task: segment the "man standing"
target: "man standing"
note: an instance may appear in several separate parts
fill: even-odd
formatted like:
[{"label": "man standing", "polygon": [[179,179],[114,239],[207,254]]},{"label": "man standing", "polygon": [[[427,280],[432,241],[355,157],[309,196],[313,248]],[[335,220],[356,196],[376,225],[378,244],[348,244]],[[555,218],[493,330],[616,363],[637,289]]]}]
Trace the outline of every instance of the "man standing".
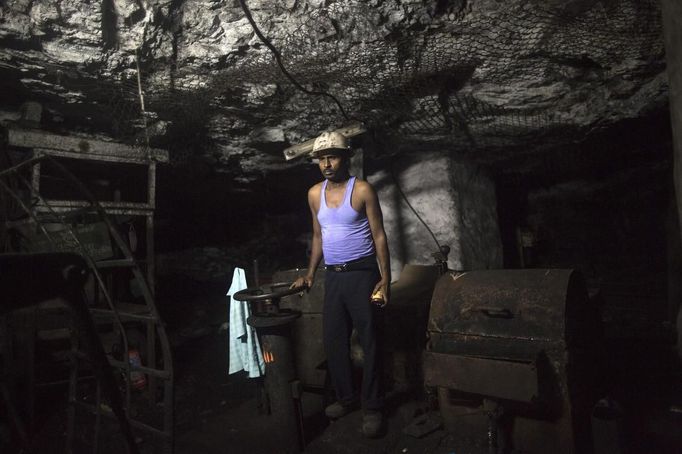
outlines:
[{"label": "man standing", "polygon": [[[349,174],[351,151],[346,137],[337,132],[325,132],[314,141],[313,153],[319,160],[319,168],[325,179],[308,190],[308,202],[312,213],[313,235],[312,249],[306,277],[299,277],[292,286],[312,287],[316,270],[323,257],[326,265],[323,317],[323,338],[328,367],[338,401],[324,409],[330,419],[340,418],[354,409],[360,399],[364,410],[362,430],[367,437],[379,436],[383,426],[381,376],[377,346],[376,311],[388,303],[391,278],[388,247],[381,210],[376,192],[370,184]],[[361,400],[354,388],[350,352],[350,338],[352,327],[356,329],[364,354]]]}]

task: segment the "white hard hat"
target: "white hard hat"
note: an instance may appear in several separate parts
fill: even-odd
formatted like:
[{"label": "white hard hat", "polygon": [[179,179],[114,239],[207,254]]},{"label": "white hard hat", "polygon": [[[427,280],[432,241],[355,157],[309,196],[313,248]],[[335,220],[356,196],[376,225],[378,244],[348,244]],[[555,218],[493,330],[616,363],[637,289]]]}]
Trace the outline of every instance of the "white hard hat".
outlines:
[{"label": "white hard hat", "polygon": [[333,131],[331,132],[323,132],[314,142],[312,152],[315,156],[319,155],[321,151],[332,149],[350,151],[348,140],[344,135],[338,132]]}]

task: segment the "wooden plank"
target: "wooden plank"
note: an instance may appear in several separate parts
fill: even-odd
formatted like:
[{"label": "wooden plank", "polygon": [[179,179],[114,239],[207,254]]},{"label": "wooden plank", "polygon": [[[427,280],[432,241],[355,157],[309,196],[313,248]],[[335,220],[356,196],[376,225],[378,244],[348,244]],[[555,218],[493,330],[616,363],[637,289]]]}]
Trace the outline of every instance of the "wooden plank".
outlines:
[{"label": "wooden plank", "polygon": [[[80,213],[92,212],[96,212],[95,208],[84,202],[83,205],[74,206],[72,205],[61,206],[50,203],[49,206],[39,204],[34,207],[35,212],[52,214],[53,213],[61,214],[63,213],[66,218],[71,218],[78,215],[75,211],[79,209]],[[110,206],[102,204],[103,207],[108,215],[119,215],[142,216],[147,216],[153,209],[145,206],[137,207],[118,207],[114,205]],[[59,223],[59,218],[54,221]]]},{"label": "wooden plank", "polygon": [[471,357],[426,351],[424,355],[424,369],[425,385],[430,386],[437,386],[460,391],[492,397],[530,403],[536,401],[539,395],[538,384],[538,376],[535,362],[518,362],[487,358]]},{"label": "wooden plank", "polygon": [[[49,208],[69,208],[71,209],[92,206],[92,205],[89,201],[81,200],[52,200],[50,199],[36,205],[35,208],[40,211],[49,211]],[[100,201],[99,205],[107,211],[107,213],[111,214],[110,209],[121,209],[144,210],[152,210],[155,208],[145,203],[132,202]],[[94,205],[92,210],[95,210]]]},{"label": "wooden plank", "polygon": [[37,130],[26,130],[9,128],[7,132],[8,138],[8,145],[25,148],[39,148],[46,151],[53,150],[75,153],[77,155],[87,156],[91,159],[98,157],[115,157],[132,159],[136,161],[147,160],[147,155],[157,161],[168,162],[168,151],[154,148],[147,149],[143,147],[138,148],[123,144],[93,139],[59,135]]},{"label": "wooden plank", "polygon": [[42,148],[34,148],[34,153],[38,156],[43,156],[45,155],[62,158],[76,159],[96,161],[119,163],[142,164],[148,164],[151,160],[145,156],[130,156],[110,155],[91,153],[84,153],[73,151],[65,151]]}]

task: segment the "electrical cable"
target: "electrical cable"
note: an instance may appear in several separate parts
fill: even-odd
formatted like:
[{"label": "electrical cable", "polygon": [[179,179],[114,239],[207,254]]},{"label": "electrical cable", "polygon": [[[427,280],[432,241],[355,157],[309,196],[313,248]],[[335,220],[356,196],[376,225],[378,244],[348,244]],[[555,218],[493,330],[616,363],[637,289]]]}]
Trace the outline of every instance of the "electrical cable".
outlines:
[{"label": "electrical cable", "polygon": [[252,28],[261,41],[270,49],[281,71],[294,86],[301,91],[309,95],[318,96],[324,96],[332,99],[340,110],[345,119],[351,120],[362,121],[354,117],[349,117],[339,100],[333,95],[327,92],[308,90],[293,77],[284,66],[281,55],[276,47],[264,36],[255,22],[247,5],[245,0],[239,0],[243,11]]}]

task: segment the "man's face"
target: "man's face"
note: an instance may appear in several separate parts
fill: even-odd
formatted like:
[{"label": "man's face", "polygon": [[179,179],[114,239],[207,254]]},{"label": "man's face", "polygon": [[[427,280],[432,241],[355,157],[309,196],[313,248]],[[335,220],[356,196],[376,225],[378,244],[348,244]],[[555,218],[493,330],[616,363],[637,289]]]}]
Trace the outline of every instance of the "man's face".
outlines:
[{"label": "man's face", "polygon": [[334,181],[345,177],[347,172],[347,158],[344,153],[332,150],[322,152],[318,158],[320,170],[325,179]]}]

